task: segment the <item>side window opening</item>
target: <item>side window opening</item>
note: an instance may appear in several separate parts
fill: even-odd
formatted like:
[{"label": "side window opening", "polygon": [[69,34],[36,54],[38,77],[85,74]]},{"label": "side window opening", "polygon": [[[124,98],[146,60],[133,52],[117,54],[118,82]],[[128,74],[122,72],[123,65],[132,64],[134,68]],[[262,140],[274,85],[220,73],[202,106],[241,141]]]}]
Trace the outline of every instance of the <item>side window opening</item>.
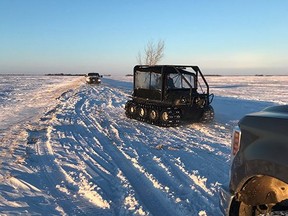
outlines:
[{"label": "side window opening", "polygon": [[[185,89],[190,88],[190,84],[192,87],[193,88],[195,88],[195,83],[194,76],[190,74],[184,74],[181,76],[180,74],[176,73],[170,73],[167,77],[167,85],[169,89],[180,89],[184,88]],[[182,77],[183,75],[185,78],[185,79]],[[187,79],[188,83],[186,81]]]},{"label": "side window opening", "polygon": [[136,71],[135,76],[135,88],[138,89],[148,89],[157,90],[161,90],[161,74],[152,72],[144,72]]},{"label": "side window opening", "polygon": [[[184,74],[185,79],[189,82],[193,89],[194,87],[195,89],[195,80],[193,75],[188,74]],[[190,87],[187,83],[187,81],[186,83],[184,79],[183,81],[183,88],[190,88]]]},{"label": "side window opening", "polygon": [[151,76],[151,78],[150,89],[161,90],[161,74],[157,73],[153,73],[152,71]]}]

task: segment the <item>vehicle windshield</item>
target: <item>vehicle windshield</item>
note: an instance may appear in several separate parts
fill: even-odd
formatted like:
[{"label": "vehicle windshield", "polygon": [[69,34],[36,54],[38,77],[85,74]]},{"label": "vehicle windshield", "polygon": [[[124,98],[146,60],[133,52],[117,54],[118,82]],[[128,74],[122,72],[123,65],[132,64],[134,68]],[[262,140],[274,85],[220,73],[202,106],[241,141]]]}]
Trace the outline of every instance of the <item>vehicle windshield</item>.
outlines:
[{"label": "vehicle windshield", "polygon": [[88,73],[88,76],[100,76],[99,73]]},{"label": "vehicle windshield", "polygon": [[135,76],[135,88],[138,89],[148,89],[161,90],[161,74],[152,72],[144,72],[136,71]]}]

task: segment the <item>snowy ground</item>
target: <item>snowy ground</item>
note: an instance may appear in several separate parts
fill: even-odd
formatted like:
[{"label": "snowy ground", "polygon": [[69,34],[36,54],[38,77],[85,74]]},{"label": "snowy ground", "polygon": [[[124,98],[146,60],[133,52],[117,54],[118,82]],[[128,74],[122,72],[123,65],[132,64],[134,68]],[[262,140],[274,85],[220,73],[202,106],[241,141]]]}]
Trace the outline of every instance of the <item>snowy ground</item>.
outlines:
[{"label": "snowy ground", "polygon": [[218,186],[228,181],[231,130],[243,115],[277,104],[287,104],[288,100],[287,88],[288,77],[282,76],[261,77],[245,76],[207,77],[215,97],[213,103],[216,115],[215,122],[206,125],[200,124],[185,125],[175,128],[162,128],[125,118],[124,105],[132,91],[131,77],[118,77],[104,78],[101,85],[86,85],[83,77],[7,76],[0,76],[0,215],[7,215],[156,215],[220,215],[218,203]]}]

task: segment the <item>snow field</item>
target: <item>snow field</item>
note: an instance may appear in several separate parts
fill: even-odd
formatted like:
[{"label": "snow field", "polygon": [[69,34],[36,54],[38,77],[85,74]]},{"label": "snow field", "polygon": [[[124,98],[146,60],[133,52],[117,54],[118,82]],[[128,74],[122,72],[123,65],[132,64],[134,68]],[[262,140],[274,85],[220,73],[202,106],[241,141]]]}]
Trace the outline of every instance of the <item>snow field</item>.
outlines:
[{"label": "snow field", "polygon": [[[230,146],[230,132],[244,114],[257,111],[271,105],[288,103],[288,96],[283,87],[287,85],[287,77],[207,77],[215,96],[213,105],[216,115],[215,122],[208,124],[198,124],[184,125],[174,128],[162,128],[125,118],[124,106],[132,90],[132,83],[128,80],[103,79],[102,85],[86,85],[82,79],[74,78],[62,78],[61,82],[52,77],[42,78],[42,86],[38,80],[26,78],[26,84],[20,85],[18,90],[13,89],[16,84],[9,80],[1,84],[6,99],[1,101],[1,107],[7,108],[1,114],[2,122],[0,134],[1,147],[0,180],[0,211],[4,214],[32,214],[80,215],[220,215],[218,204],[218,186],[228,181]],[[16,107],[13,114],[8,115],[12,107]]]}]

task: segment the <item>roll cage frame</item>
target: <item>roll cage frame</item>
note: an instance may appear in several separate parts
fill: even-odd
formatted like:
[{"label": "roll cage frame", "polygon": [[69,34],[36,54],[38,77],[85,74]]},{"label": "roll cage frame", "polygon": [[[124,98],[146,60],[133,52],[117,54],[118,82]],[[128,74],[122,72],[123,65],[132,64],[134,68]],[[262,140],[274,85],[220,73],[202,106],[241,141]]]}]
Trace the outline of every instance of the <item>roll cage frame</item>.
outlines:
[{"label": "roll cage frame", "polygon": [[[161,92],[159,96],[156,100],[158,99],[162,102],[166,101],[165,100],[168,89],[168,85],[167,80],[169,74],[178,74],[185,82],[189,88],[189,102],[191,106],[193,103],[193,98],[196,96],[200,96],[205,98],[206,104],[210,104],[212,102],[214,95],[209,93],[209,86],[203,74],[198,66],[176,65],[157,65],[153,66],[145,65],[136,65],[134,68],[134,82],[133,86],[134,92],[132,98],[140,98],[144,97],[136,93],[139,88],[137,88],[137,80],[136,74],[139,72],[143,72],[150,73],[149,88],[151,92],[151,73],[161,74]],[[194,80],[193,87],[184,75],[185,74],[193,76]],[[200,93],[196,90],[201,89],[202,93]],[[174,89],[177,91],[181,91],[181,87],[180,89]],[[191,72],[185,69],[192,69]],[[204,83],[204,87],[202,87],[201,83]],[[187,90],[187,88],[183,88],[183,90]],[[199,82],[202,80],[204,82]],[[199,81],[199,77],[201,78]],[[211,99],[209,99],[210,97],[211,95]],[[144,89],[147,90],[149,89]]]}]

